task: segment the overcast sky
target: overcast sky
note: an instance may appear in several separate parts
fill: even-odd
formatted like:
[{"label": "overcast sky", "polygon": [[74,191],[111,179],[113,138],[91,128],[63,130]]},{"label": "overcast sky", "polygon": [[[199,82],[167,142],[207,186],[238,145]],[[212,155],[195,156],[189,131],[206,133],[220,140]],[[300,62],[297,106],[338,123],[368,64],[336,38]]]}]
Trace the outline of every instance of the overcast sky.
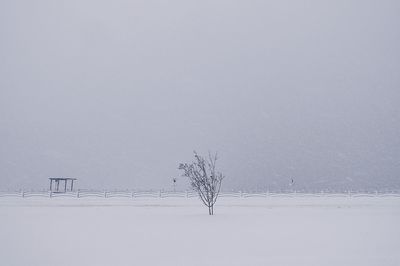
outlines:
[{"label": "overcast sky", "polygon": [[[211,1],[177,0],[161,1],[95,0],[41,1],[0,0],[0,189],[48,188],[48,177],[76,177],[78,188],[107,188],[172,189],[172,177],[179,176],[178,163],[192,160],[192,152],[219,151],[219,165],[226,175],[224,189],[286,189],[292,177],[297,189],[348,188],[400,188],[400,1],[281,1]],[[181,177],[177,183],[182,190],[188,187]]]}]

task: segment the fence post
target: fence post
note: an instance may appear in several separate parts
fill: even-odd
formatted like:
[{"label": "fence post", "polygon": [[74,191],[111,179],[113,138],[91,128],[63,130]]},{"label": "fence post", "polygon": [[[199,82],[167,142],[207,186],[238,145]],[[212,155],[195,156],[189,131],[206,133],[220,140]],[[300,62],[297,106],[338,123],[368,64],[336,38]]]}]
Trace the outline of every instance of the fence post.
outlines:
[{"label": "fence post", "polygon": [[23,189],[21,193],[22,198],[26,197],[25,196],[25,193]]},{"label": "fence post", "polygon": [[52,191],[50,189],[49,194],[49,198],[52,198]]},{"label": "fence post", "polygon": [[160,190],[159,193],[159,198],[163,197],[162,196],[162,190]]},{"label": "fence post", "polygon": [[79,188],[77,191],[77,198],[79,198],[80,197],[79,192]]},{"label": "fence post", "polygon": [[241,199],[243,196],[243,192],[241,191],[239,191],[240,197]]},{"label": "fence post", "polygon": [[131,194],[131,198],[134,198],[134,191],[132,191]]},{"label": "fence post", "polygon": [[104,198],[107,198],[107,192],[108,191],[104,190]]}]

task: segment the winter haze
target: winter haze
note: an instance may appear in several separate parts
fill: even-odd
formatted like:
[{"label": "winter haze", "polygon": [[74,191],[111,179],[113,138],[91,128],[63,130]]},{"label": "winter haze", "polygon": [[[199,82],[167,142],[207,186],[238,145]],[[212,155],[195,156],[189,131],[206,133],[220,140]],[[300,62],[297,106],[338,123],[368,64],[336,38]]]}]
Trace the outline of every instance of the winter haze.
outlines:
[{"label": "winter haze", "polygon": [[[286,189],[292,177],[297,189],[375,189],[400,188],[400,1],[151,1],[75,1],[34,1],[0,0],[0,189],[48,188],[48,177],[70,176],[78,178],[78,188],[172,189],[171,177],[179,177],[178,162],[191,161],[193,149],[204,154],[209,150],[220,152],[219,165],[226,175],[224,189]],[[178,187],[185,190],[188,184],[180,177]]]}]

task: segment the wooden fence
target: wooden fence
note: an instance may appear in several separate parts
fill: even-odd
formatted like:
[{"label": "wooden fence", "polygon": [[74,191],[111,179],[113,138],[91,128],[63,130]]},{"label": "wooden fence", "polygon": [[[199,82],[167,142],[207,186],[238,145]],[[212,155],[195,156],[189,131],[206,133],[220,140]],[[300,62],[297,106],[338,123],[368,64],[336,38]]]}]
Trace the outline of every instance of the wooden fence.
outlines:
[{"label": "wooden fence", "polygon": [[[162,190],[158,191],[146,191],[124,190],[78,190],[70,192],[66,192],[60,193],[48,191],[22,191],[0,191],[0,197],[19,197],[23,198],[38,197],[57,198],[61,197],[70,198],[148,198],[192,198],[197,197],[197,193],[193,191],[166,191]],[[277,191],[273,192],[269,191],[263,192],[225,191],[220,193],[220,198],[254,198],[283,197],[400,197],[400,191],[344,191],[340,192],[328,191],[313,192],[293,191]]]}]

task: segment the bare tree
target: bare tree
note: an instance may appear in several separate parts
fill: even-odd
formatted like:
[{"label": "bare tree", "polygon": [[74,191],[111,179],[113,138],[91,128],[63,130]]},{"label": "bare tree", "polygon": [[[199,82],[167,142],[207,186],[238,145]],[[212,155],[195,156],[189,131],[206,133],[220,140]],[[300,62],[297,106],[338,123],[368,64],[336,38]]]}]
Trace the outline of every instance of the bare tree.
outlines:
[{"label": "bare tree", "polygon": [[208,158],[205,158],[199,155],[194,151],[195,162],[189,163],[182,163],[179,165],[179,169],[185,172],[181,175],[189,178],[191,187],[197,192],[202,202],[207,206],[209,211],[209,215],[214,215],[214,205],[218,197],[220,191],[222,180],[224,179],[224,175],[216,170],[217,152],[213,155],[209,152]]}]

